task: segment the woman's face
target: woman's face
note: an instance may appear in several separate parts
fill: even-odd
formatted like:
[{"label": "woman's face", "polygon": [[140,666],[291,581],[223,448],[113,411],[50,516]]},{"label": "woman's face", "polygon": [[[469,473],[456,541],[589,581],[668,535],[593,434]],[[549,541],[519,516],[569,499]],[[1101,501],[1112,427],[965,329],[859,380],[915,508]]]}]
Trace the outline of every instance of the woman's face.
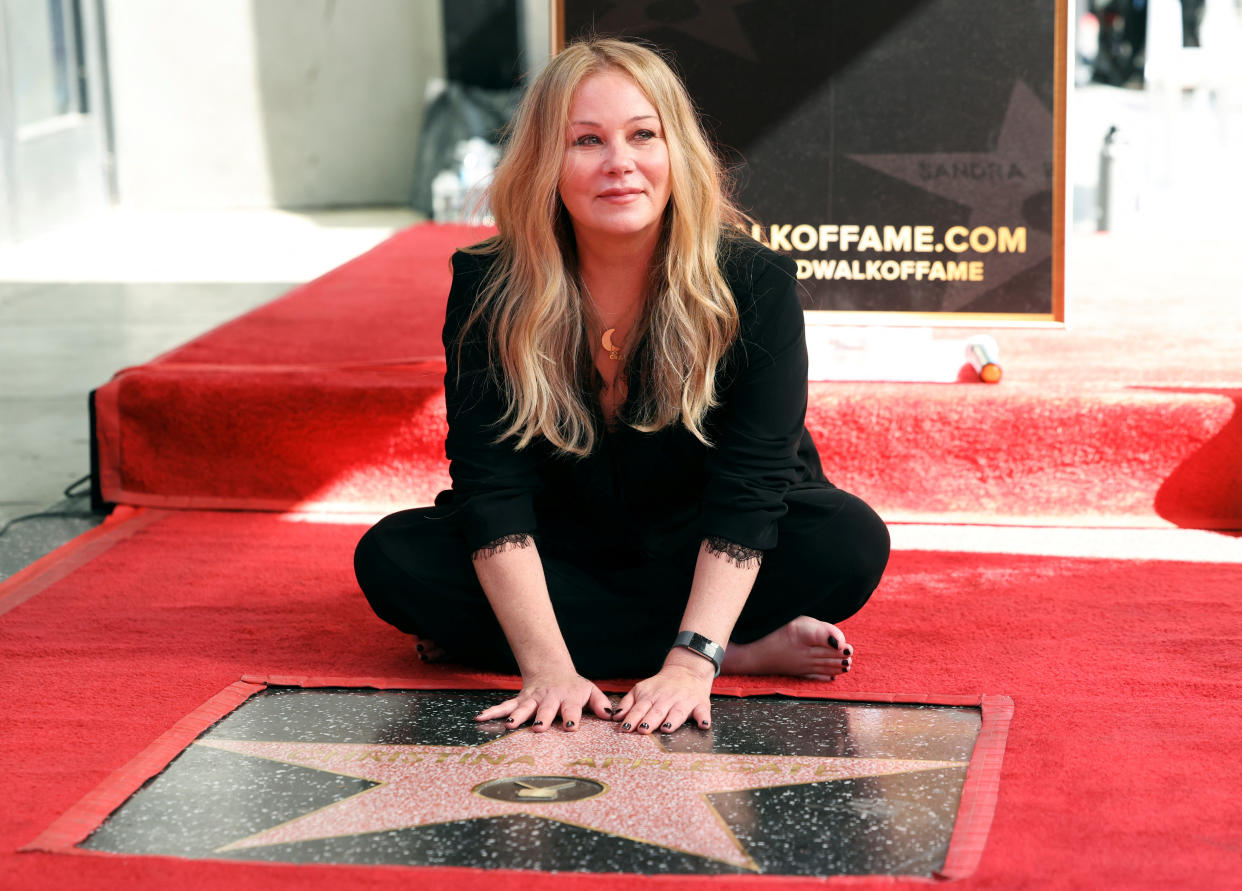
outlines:
[{"label": "woman's face", "polygon": [[570,216],[578,239],[600,236],[629,236],[657,232],[670,196],[669,155],[662,124],[656,110],[629,75],[616,71],[604,71],[585,78],[573,95],[570,108],[566,151],[559,180],[559,194]]}]

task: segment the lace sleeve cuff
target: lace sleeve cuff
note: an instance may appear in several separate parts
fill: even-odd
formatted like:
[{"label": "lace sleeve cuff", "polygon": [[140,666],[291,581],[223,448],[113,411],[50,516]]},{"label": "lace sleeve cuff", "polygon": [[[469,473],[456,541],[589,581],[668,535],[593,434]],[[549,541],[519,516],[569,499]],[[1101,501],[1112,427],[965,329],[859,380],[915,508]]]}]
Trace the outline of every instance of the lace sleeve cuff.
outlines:
[{"label": "lace sleeve cuff", "polygon": [[740,568],[756,568],[761,565],[764,553],[761,549],[749,548],[716,536],[708,536],[704,541],[704,546],[708,553],[721,556],[729,562]]},{"label": "lace sleeve cuff", "polygon": [[514,533],[502,536],[484,545],[471,554],[471,561],[486,559],[496,554],[511,550],[527,548],[533,544],[533,537],[528,533]]}]

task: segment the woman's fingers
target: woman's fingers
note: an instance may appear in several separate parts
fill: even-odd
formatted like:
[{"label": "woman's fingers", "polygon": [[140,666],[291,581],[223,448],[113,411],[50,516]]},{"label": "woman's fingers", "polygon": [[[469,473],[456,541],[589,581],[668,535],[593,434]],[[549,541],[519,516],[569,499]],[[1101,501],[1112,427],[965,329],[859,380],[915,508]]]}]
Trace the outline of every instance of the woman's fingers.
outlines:
[{"label": "woman's fingers", "polygon": [[622,726],[623,731],[634,731],[649,733],[651,729],[649,718],[654,718],[651,702],[645,699],[638,698],[624,716]]},{"label": "woman's fingers", "polygon": [[679,728],[684,724],[692,709],[692,708],[683,704],[679,704],[670,709],[658,729],[662,732],[669,733]]},{"label": "woman's fingers", "polygon": [[655,732],[670,732],[681,726],[696,707],[697,703],[694,698],[689,696],[664,694],[655,696],[649,699],[639,696],[634,706],[625,717],[622,728],[626,731],[648,734]]},{"label": "woman's fingers", "polygon": [[515,729],[530,720],[533,732],[545,732],[559,719],[565,729],[576,730],[581,723],[583,713],[588,708],[598,716],[605,719],[611,717],[609,712],[610,700],[593,682],[580,677],[555,679],[551,682],[531,681],[515,697],[481,712],[476,720],[493,720],[504,717],[508,729]]},{"label": "woman's fingers", "polygon": [[550,728],[561,708],[562,700],[558,697],[548,697],[540,702],[535,712],[532,728],[533,732],[543,732]]},{"label": "woman's fingers", "polygon": [[622,721],[630,711],[634,704],[634,697],[633,690],[625,695],[613,709],[612,718],[615,721]]},{"label": "woman's fingers", "polygon": [[701,729],[708,729],[711,725],[711,713],[710,702],[702,702],[695,706],[691,713],[691,717],[695,726]]},{"label": "woman's fingers", "polygon": [[501,719],[511,715],[518,701],[515,697],[504,702],[486,709],[475,717],[475,721],[485,721]]},{"label": "woman's fingers", "polygon": [[[583,679],[581,685],[567,685],[563,687],[533,687],[497,705],[489,707],[476,716],[475,721],[504,720],[507,728],[513,730],[531,720],[531,730],[538,732],[549,730],[559,717],[564,729],[572,731],[580,728],[583,714],[588,711],[605,720],[624,720],[632,711],[634,719],[628,729],[649,732],[659,728],[671,706],[667,704],[663,709],[654,708],[650,697],[644,700],[636,711],[633,692],[627,694],[615,707],[609,696],[602,692],[597,685]],[[650,711],[649,718],[640,716]],[[648,727],[638,728],[644,722]]]},{"label": "woman's fingers", "polygon": [[632,731],[644,734],[655,732],[671,732],[681,727],[686,721],[688,717],[692,719],[695,726],[705,729],[710,726],[710,704],[706,702],[695,702],[689,699],[656,700],[640,715],[636,715],[633,719]]},{"label": "woman's fingers", "polygon": [[582,707],[570,701],[567,701],[562,704],[560,711],[563,729],[570,731],[576,731],[581,721],[582,711]]},{"label": "woman's fingers", "polygon": [[613,707],[612,702],[607,695],[602,692],[598,687],[592,684],[590,696],[588,700],[588,704],[591,710],[597,717],[607,720],[612,718]]},{"label": "woman's fingers", "polygon": [[584,680],[583,685],[562,698],[560,712],[564,729],[574,731],[580,725],[584,707],[588,707],[598,717],[605,719],[611,718],[611,701],[594,683]]},{"label": "woman's fingers", "polygon": [[647,734],[660,730],[667,731],[680,726],[688,715],[699,712],[710,721],[710,695],[712,680],[702,672],[697,664],[690,667],[673,664],[665,666],[659,673],[636,684],[622,701],[620,716],[623,731]]},{"label": "woman's fingers", "polygon": [[512,729],[521,726],[534,715],[538,704],[537,700],[530,697],[519,698],[514,708],[510,714],[506,719],[506,725]]}]

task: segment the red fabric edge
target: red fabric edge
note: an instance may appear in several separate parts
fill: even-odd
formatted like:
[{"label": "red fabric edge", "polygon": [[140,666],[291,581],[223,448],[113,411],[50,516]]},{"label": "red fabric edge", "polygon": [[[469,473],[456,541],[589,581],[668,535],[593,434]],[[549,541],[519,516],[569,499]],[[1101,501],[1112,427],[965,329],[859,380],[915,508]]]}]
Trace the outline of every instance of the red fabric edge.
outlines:
[{"label": "red fabric edge", "polygon": [[99,487],[102,498],[111,503],[120,503],[128,501],[121,496],[123,486],[120,477],[121,465],[119,395],[121,376],[125,373],[123,369],[116,373],[109,382],[94,390],[95,416],[95,437],[98,461]]},{"label": "red fabric edge", "polygon": [[982,857],[996,808],[1007,736],[1014,710],[1013,700],[1008,696],[986,695],[981,697],[982,725],[969,764],[956,819],[945,861],[935,877],[945,880],[964,879],[974,873]]},{"label": "red fabric edge", "polygon": [[89,794],[72,807],[35,839],[19,850],[28,851],[69,852],[89,836],[118,807],[132,795],[146,782],[160,772],[207,728],[234,710],[244,701],[266,687],[262,684],[239,679],[180,720],[127,764],[114,772]]},{"label": "red fabric edge", "polygon": [[[376,362],[359,361],[286,364],[228,363],[196,362],[160,362],[156,360],[148,364],[126,368],[114,375],[113,381],[121,375],[136,372],[147,374],[175,376],[198,373],[207,374],[287,374],[306,371],[370,371],[435,372],[440,379],[447,368],[443,356],[415,357]],[[437,379],[434,384],[437,389],[442,388],[442,382]]]},{"label": "red fabric edge", "polygon": [[[733,696],[784,695],[843,701],[980,706],[984,721],[970,761],[957,818],[944,865],[933,877],[902,875],[847,875],[822,877],[767,875],[712,876],[616,874],[540,874],[539,882],[579,884],[589,877],[603,887],[635,880],[676,887],[748,887],[755,884],[780,882],[784,885],[809,886],[887,882],[932,882],[964,878],[974,871],[982,855],[994,812],[1006,737],[1014,705],[1009,696],[971,695],[835,693],[775,686],[716,685],[712,692]],[[432,677],[403,678],[397,677],[348,678],[289,675],[245,675],[189,714],[69,810],[21,850],[85,855],[128,856],[77,848],[115,809],[158,773],[209,727],[268,686],[369,688],[374,689],[520,689],[520,679],[514,676],[446,673]],[[486,884],[526,886],[531,880],[530,872],[459,867],[401,867],[421,870],[439,880],[486,877]],[[606,689],[627,690],[626,686],[615,682],[600,685]],[[274,863],[276,867],[297,865]]]},{"label": "red fabric edge", "polygon": [[145,509],[120,505],[100,525],[85,532],[21,570],[0,583],[0,617],[65,577],[158,518],[159,514],[150,512]]},{"label": "red fabric edge", "polygon": [[[231,496],[168,495],[126,489],[115,479],[103,492],[105,500],[159,509],[205,511],[242,511],[272,513],[313,513],[321,515],[370,515],[381,517],[400,509],[401,505],[391,502],[347,501],[327,501],[314,499],[241,497]],[[445,484],[447,485],[447,464],[445,464]]]}]

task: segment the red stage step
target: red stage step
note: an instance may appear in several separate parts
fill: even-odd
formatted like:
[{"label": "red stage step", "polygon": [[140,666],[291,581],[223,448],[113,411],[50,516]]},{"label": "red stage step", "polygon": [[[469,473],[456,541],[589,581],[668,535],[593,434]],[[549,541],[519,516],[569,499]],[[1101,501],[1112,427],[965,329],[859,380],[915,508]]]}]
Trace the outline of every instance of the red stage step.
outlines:
[{"label": "red stage step", "polygon": [[[1006,378],[999,384],[812,383],[808,421],[832,481],[863,496],[889,521],[1045,524],[1166,525],[1216,529],[1242,529],[1242,378],[1231,364],[1236,322],[1195,330],[1161,301],[1137,302],[1132,293],[1112,306],[1099,294],[1070,298],[1084,325],[1067,330],[996,331]],[[429,502],[448,482],[443,452],[443,359],[439,338],[453,249],[487,235],[484,229],[422,225],[406,230],[354,261],[143,366],[123,370],[94,394],[98,492],[108,502],[166,507],[325,510],[376,513]],[[1194,338],[1194,363],[1188,362],[1183,335]]]}]

